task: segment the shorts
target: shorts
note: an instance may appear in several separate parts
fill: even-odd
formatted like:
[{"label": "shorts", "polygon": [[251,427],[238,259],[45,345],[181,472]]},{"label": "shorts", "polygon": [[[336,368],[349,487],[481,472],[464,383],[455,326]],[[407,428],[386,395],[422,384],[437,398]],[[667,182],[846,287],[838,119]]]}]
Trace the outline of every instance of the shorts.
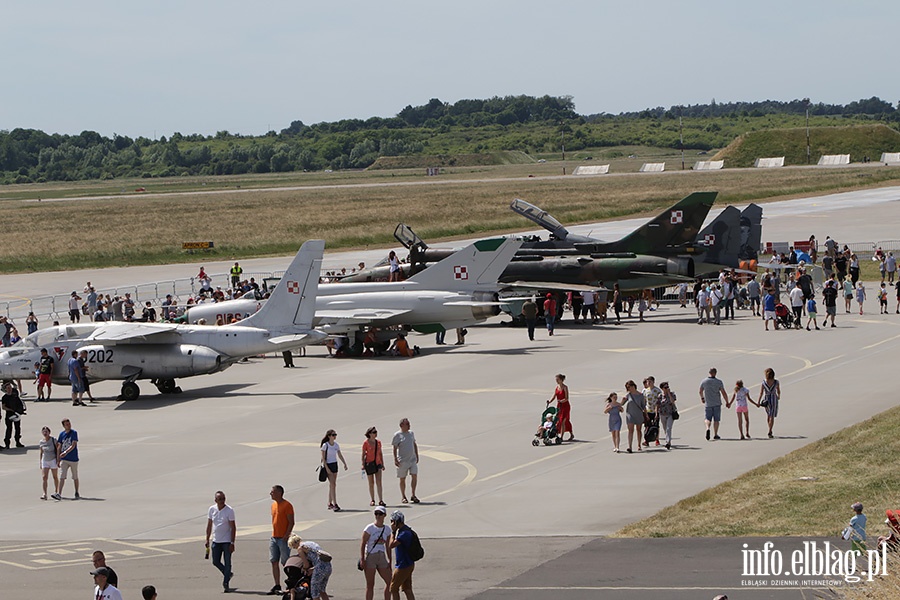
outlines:
[{"label": "shorts", "polygon": [[748,407],[746,406],[737,406],[736,408],[736,412],[739,413],[748,413]]},{"label": "shorts", "polygon": [[283,538],[270,537],[269,552],[270,562],[273,563],[279,562],[283,565],[287,560],[290,554],[286,540]]},{"label": "shorts", "polygon": [[383,466],[375,462],[371,462],[365,464],[364,470],[367,475],[373,475],[380,471],[380,470],[384,468]]},{"label": "shorts", "polygon": [[400,569],[401,568],[394,568],[390,585],[390,589],[392,593],[396,593],[402,590],[412,590],[412,576],[415,565],[414,564],[409,567]]},{"label": "shorts", "polygon": [[326,465],[329,471],[333,473],[338,473],[338,465],[337,461],[332,463],[326,463]]},{"label": "shorts", "polygon": [[705,406],[705,420],[710,421],[719,422],[721,419],[721,405],[717,406]]},{"label": "shorts", "polygon": [[826,309],[826,316],[830,315],[831,316],[835,316],[836,314],[836,306],[827,306]]},{"label": "shorts", "polygon": [[768,321],[769,320],[773,320],[773,322],[776,318],[776,316],[775,311],[763,310],[764,320]]},{"label": "shorts", "polygon": [[390,568],[390,565],[384,552],[380,552],[369,553],[366,558],[365,564],[366,568],[378,569],[385,568]]},{"label": "shorts", "polygon": [[71,381],[70,379],[72,387],[72,392],[75,393],[82,393],[84,392],[84,388],[82,383],[78,381]]},{"label": "shorts", "polygon": [[52,459],[48,461],[41,459],[40,463],[42,469],[54,469],[54,470],[58,468],[58,464],[56,459]]},{"label": "shorts", "polygon": [[51,374],[47,373],[48,374],[41,373],[38,377],[38,382],[39,386],[48,385],[46,386],[51,386],[52,384]]},{"label": "shorts", "polygon": [[401,462],[397,468],[397,477],[402,479],[408,476],[406,475],[417,475],[418,470],[418,466],[416,462],[411,463],[407,463]]},{"label": "shorts", "polygon": [[817,313],[815,312],[808,312],[808,317],[811,319],[816,319],[817,315]]},{"label": "shorts", "polygon": [[74,480],[78,480],[78,461],[69,461],[64,459],[59,461],[61,470],[60,479],[63,480],[67,478],[67,472],[71,469],[72,473],[72,477]]}]

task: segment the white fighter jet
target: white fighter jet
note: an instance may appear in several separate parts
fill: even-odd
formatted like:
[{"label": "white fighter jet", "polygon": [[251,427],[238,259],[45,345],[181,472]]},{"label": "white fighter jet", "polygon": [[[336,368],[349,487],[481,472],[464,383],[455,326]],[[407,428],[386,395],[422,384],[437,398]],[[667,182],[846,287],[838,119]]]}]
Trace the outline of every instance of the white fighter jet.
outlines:
[{"label": "white fighter jet", "polygon": [[[372,282],[320,284],[316,301],[315,326],[331,334],[349,333],[363,326],[384,327],[404,324],[422,333],[428,333],[473,325],[499,313],[498,289],[504,286],[496,282],[521,244],[519,240],[496,238],[475,242],[404,281],[396,282]],[[197,305],[188,311],[188,321],[195,324],[200,318],[214,323],[219,317],[226,321],[268,308],[271,301],[239,300]],[[283,279],[275,291],[283,286]]]},{"label": "white fighter jet", "polygon": [[281,284],[263,308],[241,323],[219,327],[163,323],[110,322],[57,326],[35,332],[0,354],[0,379],[25,379],[33,376],[34,364],[40,361],[42,348],[55,358],[53,381],[63,383],[68,381],[67,362],[73,350],[87,352],[88,380],[123,380],[121,396],[125,400],[135,400],[141,395],[136,380],[150,379],[163,394],[179,391],[174,379],[219,372],[244,358],[270,352],[287,350],[322,340],[328,336],[312,327],[316,294],[325,241],[313,240],[305,242],[285,273]]}]

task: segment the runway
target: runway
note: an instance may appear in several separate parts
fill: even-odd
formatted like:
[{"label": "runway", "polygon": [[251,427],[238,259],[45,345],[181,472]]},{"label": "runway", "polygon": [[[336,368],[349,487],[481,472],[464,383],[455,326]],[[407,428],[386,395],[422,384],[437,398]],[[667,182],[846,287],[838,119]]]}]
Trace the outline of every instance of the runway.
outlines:
[{"label": "runway", "polygon": [[[71,585],[87,591],[90,549],[103,548],[118,573],[128,598],[137,597],[141,584],[154,582],[169,598],[208,597],[220,593],[218,572],[201,559],[207,509],[217,488],[225,491],[237,514],[238,536],[234,585],[249,594],[272,586],[265,548],[269,532],[269,488],[280,483],[297,511],[298,532],[335,553],[335,573],[329,588],[335,597],[361,596],[363,582],[354,567],[359,533],[371,519],[366,483],[360,476],[360,447],[365,429],[375,424],[387,449],[401,416],[410,418],[421,449],[419,505],[402,505],[391,468],[385,474],[385,499],[392,509],[400,508],[423,539],[427,557],[416,568],[417,585],[423,598],[555,597],[570,568],[585,576],[579,552],[602,559],[609,545],[591,540],[897,404],[890,373],[900,346],[900,316],[871,314],[878,309],[870,300],[866,316],[838,314],[838,327],[817,332],[767,331],[745,311],[719,327],[696,325],[692,310],[665,305],[643,324],[632,318],[619,327],[563,324],[551,339],[543,331],[532,344],[523,330],[502,325],[501,318],[471,329],[465,346],[435,346],[431,336],[411,336],[424,350],[420,358],[328,359],[324,348],[312,348],[295,370],[282,368],[281,358],[252,359],[217,375],[180,380],[184,394],[161,397],[145,382],[141,401],[116,403],[117,382],[94,384],[98,405],[78,409],[63,401],[30,405],[22,426],[30,448],[0,455],[0,579],[5,589],[46,596]],[[766,204],[764,239],[804,239],[811,233],[849,241],[890,238],[900,190],[893,188],[790,203]],[[670,382],[680,401],[674,449],[613,455],[601,403],[610,391],[622,392],[625,379],[639,381],[648,375]],[[722,441],[705,441],[697,387],[712,365],[729,388],[740,377],[756,392],[765,367],[774,367],[784,393],[774,440],[764,439],[764,414],[751,413],[752,441],[738,441],[733,413],[723,416]],[[80,437],[82,500],[40,501],[36,444],[42,424],[58,431],[61,418],[69,416]],[[558,372],[565,373],[571,392],[576,443],[534,448],[530,442]],[[326,510],[326,488],[315,479],[319,442],[327,428],[335,428],[350,470],[341,472],[337,495],[344,513]],[[611,584],[607,578],[625,567],[601,561],[594,582],[573,597],[592,597],[627,598],[646,597],[641,586],[666,582]],[[721,582],[698,572],[696,589],[665,598],[713,597],[707,587]],[[13,276],[19,292],[46,285],[49,275],[4,276],[3,289]],[[87,277],[97,284],[109,272],[54,274],[55,285],[71,286]],[[120,282],[162,275],[167,267],[143,267],[115,273]],[[866,400],[847,410],[847,399],[858,398],[864,381]],[[556,577],[539,591],[534,576]],[[573,550],[570,560],[537,567]],[[723,570],[731,558],[717,553]]]}]

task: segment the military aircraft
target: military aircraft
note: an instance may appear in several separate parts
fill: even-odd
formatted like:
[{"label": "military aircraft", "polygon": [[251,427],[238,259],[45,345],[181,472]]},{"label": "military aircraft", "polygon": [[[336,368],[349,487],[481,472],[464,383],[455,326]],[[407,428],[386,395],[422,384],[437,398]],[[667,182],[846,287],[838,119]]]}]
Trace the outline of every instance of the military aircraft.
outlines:
[{"label": "military aircraft", "polygon": [[[439,262],[404,281],[394,282],[319,284],[314,326],[331,334],[348,333],[364,326],[381,327],[405,325],[424,333],[469,326],[499,313],[498,288],[497,280],[522,242],[511,239],[498,238],[481,240],[451,254]],[[227,320],[236,315],[252,314],[261,306],[269,307],[263,300],[239,300],[197,305],[187,312],[189,322],[195,323],[202,318],[211,322],[220,317]]]},{"label": "military aircraft", "polygon": [[[698,232],[716,197],[717,192],[696,192],[683,199],[628,235],[617,241],[606,242],[584,237],[574,238],[569,234],[549,245],[527,240],[498,280],[508,287],[570,291],[581,291],[600,288],[602,283],[610,288],[616,282],[624,290],[636,290],[667,285],[696,277],[695,256],[704,255],[706,248],[696,243]],[[451,250],[429,248],[407,225],[399,224],[394,236],[411,251],[408,272],[414,274],[446,256]],[[342,278],[341,282],[377,280],[384,276],[385,267],[377,265],[372,269]],[[546,223],[548,217],[557,225],[553,228],[559,235],[562,225],[541,210]]]},{"label": "military aircraft", "polygon": [[162,393],[178,392],[175,378],[219,372],[246,357],[294,348],[324,339],[327,335],[312,328],[317,287],[325,241],[312,240],[305,242],[286,271],[282,281],[263,308],[239,324],[218,327],[165,323],[110,322],[57,326],[34,332],[15,345],[0,353],[0,379],[23,379],[32,376],[34,363],[39,361],[42,348],[46,348],[56,359],[52,377],[55,382],[67,382],[67,360],[72,350],[87,351],[88,380],[122,380],[121,399],[135,400],[141,395],[137,380],[150,379]]}]

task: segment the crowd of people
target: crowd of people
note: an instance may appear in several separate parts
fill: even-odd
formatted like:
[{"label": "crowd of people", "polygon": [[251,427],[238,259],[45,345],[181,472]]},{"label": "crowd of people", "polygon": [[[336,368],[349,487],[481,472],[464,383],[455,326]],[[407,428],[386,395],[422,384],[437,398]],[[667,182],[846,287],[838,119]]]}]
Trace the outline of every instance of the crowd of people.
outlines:
[{"label": "crowd of people", "polygon": [[[667,451],[672,449],[674,422],[680,418],[676,395],[666,380],[657,386],[655,376],[647,376],[641,390],[633,380],[625,381],[622,397],[612,391],[607,397],[602,411],[608,416],[608,428],[612,439],[613,453],[621,452],[621,431],[624,419],[628,434],[626,453],[633,453],[635,445],[638,452],[648,448],[663,446]],[[751,440],[749,404],[765,410],[768,429],[767,438],[774,438],[773,428],[779,411],[781,395],[781,386],[772,368],[766,368],[756,401],[742,379],[736,379],[730,397],[723,382],[717,378],[717,369],[713,368],[699,386],[699,397],[704,409],[705,437],[707,441],[721,439],[719,430],[722,417],[722,406],[729,410],[734,404],[740,440]],[[556,410],[544,414],[544,420],[536,433],[536,438],[546,437],[548,430],[561,437],[561,441],[574,441],[571,404],[565,374],[556,374],[556,388],[546,405],[556,402]]]},{"label": "crowd of people", "polygon": [[[758,279],[727,270],[721,272],[716,280],[695,282],[692,295],[699,323],[719,325],[723,320],[735,319],[735,307],[746,308],[763,320],[766,327],[802,329],[802,318],[806,316],[806,330],[820,330],[815,290],[806,262],[793,256],[778,256]],[[385,462],[377,428],[371,427],[365,431],[359,466],[365,476],[374,519],[362,532],[358,568],[365,573],[366,599],[372,600],[378,576],[384,583],[384,598],[398,598],[401,590],[412,600],[412,572],[416,562],[409,555],[413,536],[402,511],[394,511],[388,519],[382,480]],[[648,375],[640,389],[632,379],[625,382],[621,398],[618,392],[608,394],[603,408],[615,453],[620,453],[622,421],[627,427],[627,454],[657,447],[672,450],[674,422],[680,418],[678,400],[669,383]],[[273,533],[268,550],[274,581],[270,594],[292,594],[301,585],[307,586],[312,598],[329,599],[326,589],[331,572],[331,555],[314,542],[305,541],[293,533],[293,508],[284,497],[284,488],[276,485],[271,489]],[[97,294],[88,281],[83,297],[72,291],[69,302],[69,319],[76,324],[85,313],[94,321],[176,321],[191,304],[220,301],[263,292],[253,279],[244,280],[238,262],[230,272],[230,289],[213,288],[202,267],[197,277],[202,289],[182,307],[168,294],[158,313],[149,300],[141,309],[128,292],[121,297]],[[736,379],[729,393],[714,367],[697,388],[703,409],[706,441],[720,440],[721,409],[734,406],[740,440],[750,440],[750,405],[765,411],[768,437],[773,439],[782,391],[773,369],[766,368],[755,399],[742,379]],[[657,301],[649,290],[626,296],[616,283],[612,291],[571,292],[564,297],[549,293],[539,303],[529,299],[521,307],[530,339],[534,339],[536,320],[543,314],[549,336],[554,335],[555,324],[565,310],[571,311],[576,323],[606,323],[611,310],[617,323],[636,306],[641,321]],[[42,499],[61,500],[66,479],[73,478],[75,499],[80,498],[78,471],[78,436],[68,419],[62,420],[63,430],[54,438],[49,427],[43,427],[39,447]],[[841,252],[829,237],[821,264],[827,278],[820,293],[826,310],[822,325],[835,326],[838,298],[843,296],[848,314],[855,299],[860,314],[864,314],[865,288],[859,277],[859,258],[845,246]],[[227,505],[224,492],[218,491],[208,513],[206,544],[212,551],[212,564],[221,572],[223,591],[231,591],[232,563],[236,533],[234,509]],[[409,421],[403,418],[391,444],[403,504],[421,502],[416,494],[419,452]],[[565,375],[556,374],[556,386],[546,405],[555,404],[556,411],[543,422],[538,434],[553,428],[565,442],[575,441],[570,395]],[[328,490],[327,508],[341,513],[337,497],[338,464],[349,470],[334,430],[329,430],[320,443],[320,460]],[[5,449],[13,442],[21,449],[21,420],[26,410],[21,398],[21,384],[4,383],[2,402],[6,426]],[[94,561],[95,598],[119,600],[117,574],[106,563],[102,552],[97,551]],[[362,352],[386,352],[405,357],[416,354],[399,331],[395,340],[384,348],[376,335],[362,337]],[[887,287],[894,286],[897,267],[892,251],[879,257],[882,280],[877,294],[882,313],[887,313]],[[53,357],[43,357],[34,367],[39,399],[50,399]],[[0,318],[3,346],[19,341],[18,329],[5,316]],[[865,523],[861,505],[853,505],[858,518],[850,523],[857,540],[865,540]],[[73,392],[73,405],[83,405],[82,394],[88,391],[85,364],[81,363],[82,390]],[[678,301],[684,307],[691,297],[687,283],[677,286]],[[25,321],[29,334],[38,329],[38,320],[32,312]],[[786,316],[779,316],[782,294],[786,294],[790,309]],[[146,585],[143,598],[155,598],[156,589]],[[77,372],[79,356],[76,351],[68,365]],[[898,283],[896,313],[900,315],[900,287]],[[283,573],[289,575],[284,588],[280,585]],[[816,251],[810,251],[811,264],[816,262]],[[336,272],[324,278],[340,278]]]}]

